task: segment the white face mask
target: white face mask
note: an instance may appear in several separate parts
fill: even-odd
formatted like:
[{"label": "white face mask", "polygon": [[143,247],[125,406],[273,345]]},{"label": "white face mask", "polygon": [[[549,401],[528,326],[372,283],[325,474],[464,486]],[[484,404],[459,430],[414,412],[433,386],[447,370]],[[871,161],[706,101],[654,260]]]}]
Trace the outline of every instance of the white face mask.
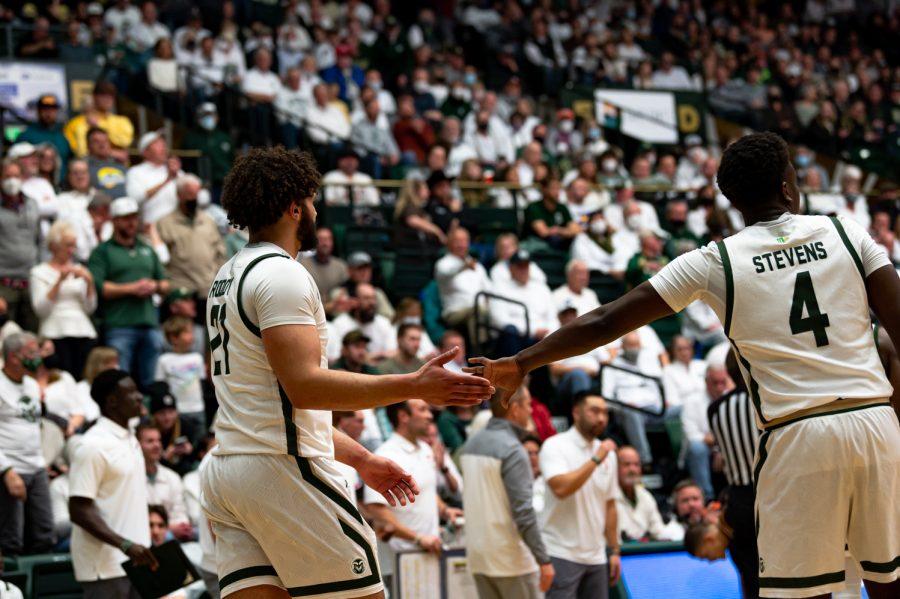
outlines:
[{"label": "white face mask", "polygon": [[471,91],[464,87],[457,87],[452,90],[452,96],[458,100],[468,102],[471,98]]},{"label": "white face mask", "polygon": [[602,161],[602,168],[604,172],[611,173],[615,171],[617,167],[617,161],[614,159],[606,159]]},{"label": "white face mask", "polygon": [[564,120],[559,123],[559,127],[562,132],[568,133],[573,131],[574,127],[574,122],[570,120]]},{"label": "white face mask", "polygon": [[643,223],[642,215],[638,214],[632,214],[626,219],[626,223],[630,230],[637,230],[641,228]]},{"label": "white face mask", "polygon": [[14,177],[3,179],[2,184],[2,192],[8,196],[17,196],[21,191],[23,183],[21,178]]},{"label": "white face mask", "polygon": [[381,90],[382,89],[382,85],[381,81],[370,81],[369,83],[368,81],[368,86],[376,92]]},{"label": "white face mask", "polygon": [[607,230],[607,224],[605,220],[598,220],[593,221],[590,225],[590,231],[595,235],[599,236],[605,234]]},{"label": "white face mask", "polygon": [[409,316],[401,318],[400,323],[402,324],[421,325],[421,318],[413,316]]},{"label": "white face mask", "polygon": [[413,83],[413,87],[416,92],[421,94],[429,92],[429,86],[427,81],[419,80]]},{"label": "white face mask", "polygon": [[203,208],[208,207],[211,203],[211,195],[208,189],[203,188],[198,192],[197,199],[197,203],[198,207]]}]

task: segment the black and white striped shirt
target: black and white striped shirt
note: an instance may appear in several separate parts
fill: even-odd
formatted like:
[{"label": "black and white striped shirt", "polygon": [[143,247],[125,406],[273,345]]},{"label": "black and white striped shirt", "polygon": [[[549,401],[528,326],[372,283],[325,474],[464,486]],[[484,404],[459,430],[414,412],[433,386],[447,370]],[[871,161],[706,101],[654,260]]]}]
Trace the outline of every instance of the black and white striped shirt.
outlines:
[{"label": "black and white striped shirt", "polygon": [[731,486],[753,485],[753,472],[754,456],[760,434],[757,428],[751,401],[746,391],[740,390],[733,390],[709,405],[707,413],[711,431],[724,458],[726,478]]}]

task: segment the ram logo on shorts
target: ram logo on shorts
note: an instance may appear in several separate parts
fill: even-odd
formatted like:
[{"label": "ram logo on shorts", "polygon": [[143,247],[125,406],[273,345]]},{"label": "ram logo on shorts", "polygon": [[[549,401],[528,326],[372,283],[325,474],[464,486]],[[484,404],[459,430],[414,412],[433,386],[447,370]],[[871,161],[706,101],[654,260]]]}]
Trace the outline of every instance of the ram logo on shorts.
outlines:
[{"label": "ram logo on shorts", "polygon": [[363,560],[359,558],[356,559],[351,563],[352,570],[354,574],[362,574],[365,569],[365,565]]}]

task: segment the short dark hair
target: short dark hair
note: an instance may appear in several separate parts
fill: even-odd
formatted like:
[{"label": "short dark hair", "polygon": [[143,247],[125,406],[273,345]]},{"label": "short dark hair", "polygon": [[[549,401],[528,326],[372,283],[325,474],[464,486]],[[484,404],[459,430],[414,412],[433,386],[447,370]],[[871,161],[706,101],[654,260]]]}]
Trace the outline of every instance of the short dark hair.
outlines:
[{"label": "short dark hair", "polygon": [[691,555],[697,557],[704,537],[708,528],[712,524],[702,521],[688,526],[685,532],[683,543],[686,551]]},{"label": "short dark hair", "polygon": [[140,439],[142,434],[147,431],[155,431],[161,434],[161,430],[155,423],[149,422],[143,422],[138,425],[135,430],[135,438]]},{"label": "short dark hair", "polygon": [[399,421],[399,413],[402,411],[411,416],[411,411],[408,406],[408,402],[405,400],[400,402],[386,406],[385,410],[390,424],[395,428],[397,428]]},{"label": "short dark hair", "polygon": [[705,501],[705,497],[702,488],[697,482],[692,479],[688,478],[680,481],[676,484],[672,491],[672,496],[673,500],[678,494],[681,490],[688,488],[693,487],[699,488],[701,492],[701,496],[704,496]]},{"label": "short dark hair", "polygon": [[107,136],[109,135],[107,131],[99,127],[95,126],[91,126],[88,130],[86,134],[86,140],[89,141],[92,136],[99,133]]},{"label": "short dark hair", "polygon": [[542,442],[540,438],[534,434],[528,433],[520,440],[523,445],[528,442],[533,442],[537,444],[539,448],[542,446]]},{"label": "short dark hair", "polygon": [[160,516],[166,526],[168,526],[169,520],[168,512],[164,506],[159,504],[152,504],[148,506],[148,514],[156,514]]},{"label": "short dark hair", "polygon": [[406,332],[413,329],[421,331],[424,329],[421,325],[414,323],[405,323],[398,326],[397,337],[398,339],[402,338]]},{"label": "short dark hair", "polygon": [[106,402],[109,396],[113,394],[121,381],[131,377],[129,373],[122,370],[111,369],[102,372],[96,376],[91,386],[90,394],[92,398],[98,405],[102,414],[106,415]]},{"label": "short dark hair", "polygon": [[593,396],[602,397],[602,394],[589,390],[585,390],[577,392],[573,395],[571,403],[573,409],[579,406],[585,402],[588,397]]},{"label": "short dark hair", "polygon": [[342,420],[346,418],[353,418],[355,415],[355,411],[342,411],[336,410],[332,412],[332,426],[336,427],[340,422]]},{"label": "short dark hair", "polygon": [[221,202],[233,226],[256,231],[276,223],[292,203],[301,201],[316,194],[320,184],[320,175],[314,158],[307,152],[288,150],[281,146],[270,148],[254,148],[236,159],[224,182]]},{"label": "short dark hair", "polygon": [[720,189],[727,199],[739,207],[750,205],[754,202],[772,200],[780,195],[784,176],[790,161],[787,143],[777,134],[767,132],[747,135],[734,142],[724,152],[717,173],[717,182]]}]

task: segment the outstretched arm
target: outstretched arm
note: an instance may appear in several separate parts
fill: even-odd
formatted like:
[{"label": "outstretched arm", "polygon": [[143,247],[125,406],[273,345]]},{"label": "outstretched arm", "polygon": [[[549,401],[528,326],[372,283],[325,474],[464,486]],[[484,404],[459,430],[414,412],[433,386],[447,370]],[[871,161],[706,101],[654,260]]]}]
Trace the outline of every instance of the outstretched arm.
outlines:
[{"label": "outstretched arm", "polygon": [[416,397],[434,405],[476,405],[491,397],[493,389],[485,379],[451,372],[443,367],[460,350],[456,348],[431,360],[415,373],[404,375],[366,375],[322,368],[320,363],[321,349],[317,328],[311,325],[290,324],[265,328],[261,334],[268,361],[290,402],[299,409],[353,410],[383,406]]},{"label": "outstretched arm", "polygon": [[616,300],[593,310],[549,335],[536,344],[519,352],[516,356],[494,360],[475,358],[470,361],[478,366],[466,368],[467,372],[483,376],[504,392],[504,400],[520,386],[523,376],[538,367],[570,357],[584,354],[599,346],[605,345],[646,324],[674,313],[669,306],[647,281]]},{"label": "outstretched arm", "polygon": [[891,399],[895,410],[900,418],[900,363],[898,359],[897,344],[900,339],[900,279],[895,268],[891,265],[886,265],[872,272],[865,280],[869,303],[887,335],[879,335],[879,354],[885,366],[885,370],[894,389],[894,393]]},{"label": "outstretched arm", "polygon": [[411,475],[394,462],[386,458],[373,454],[340,430],[333,428],[333,439],[335,459],[352,467],[357,471],[365,484],[383,496],[391,506],[396,506],[399,501],[400,506],[405,506],[409,502],[415,502],[415,497],[419,492],[418,486]]}]

